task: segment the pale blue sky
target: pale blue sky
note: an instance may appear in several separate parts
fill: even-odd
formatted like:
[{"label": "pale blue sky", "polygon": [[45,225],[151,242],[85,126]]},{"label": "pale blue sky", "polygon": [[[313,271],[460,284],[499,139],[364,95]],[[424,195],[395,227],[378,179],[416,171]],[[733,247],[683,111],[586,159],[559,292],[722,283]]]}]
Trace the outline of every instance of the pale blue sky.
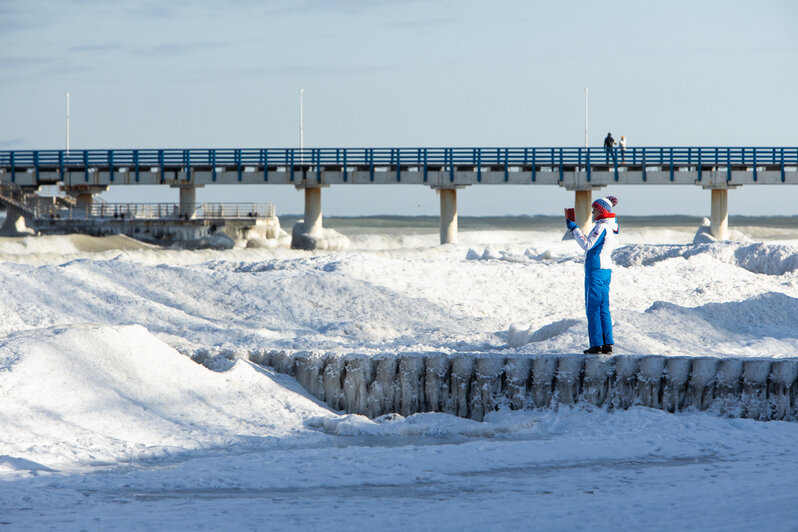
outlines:
[{"label": "pale blue sky", "polygon": [[[53,149],[65,146],[65,92],[71,93],[71,148],[170,148],[293,147],[299,145],[298,90],[304,88],[305,147],[386,146],[578,146],[584,144],[584,87],[590,87],[590,145],[598,146],[608,130],[638,146],[681,145],[798,146],[798,31],[798,3],[787,1],[553,1],[275,0],[203,1],[169,0],[72,1],[0,0],[0,149]],[[334,186],[323,192],[324,214],[438,214],[437,199],[432,190],[419,186]],[[460,215],[559,214],[572,195],[553,186],[484,186],[459,192]],[[698,188],[657,186],[602,189],[620,196],[619,211],[631,214],[709,214],[709,193]],[[730,192],[730,214],[798,214],[798,188],[746,187]],[[302,194],[288,185],[253,187],[207,187],[198,192],[198,201],[273,201],[281,214],[302,212]],[[109,201],[177,200],[176,190],[142,190],[119,186],[104,195]]]}]

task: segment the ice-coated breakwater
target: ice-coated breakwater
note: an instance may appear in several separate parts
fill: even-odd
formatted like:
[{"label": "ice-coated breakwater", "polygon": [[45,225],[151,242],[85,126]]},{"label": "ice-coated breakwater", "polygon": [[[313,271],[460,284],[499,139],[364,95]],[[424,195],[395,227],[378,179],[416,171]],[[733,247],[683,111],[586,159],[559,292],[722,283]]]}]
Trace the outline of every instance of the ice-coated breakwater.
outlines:
[{"label": "ice-coated breakwater", "polygon": [[548,408],[585,403],[608,409],[625,409],[637,405],[674,412],[690,409],[711,411],[723,416],[770,420],[798,421],[798,359],[675,357],[651,355],[504,355],[487,353],[373,355],[259,350],[244,352],[231,350],[201,349],[190,354],[194,360],[212,367],[222,359],[241,357],[294,377],[308,392],[334,409],[375,418],[394,412],[405,416],[423,412],[442,412],[478,420],[501,405],[516,409]]}]

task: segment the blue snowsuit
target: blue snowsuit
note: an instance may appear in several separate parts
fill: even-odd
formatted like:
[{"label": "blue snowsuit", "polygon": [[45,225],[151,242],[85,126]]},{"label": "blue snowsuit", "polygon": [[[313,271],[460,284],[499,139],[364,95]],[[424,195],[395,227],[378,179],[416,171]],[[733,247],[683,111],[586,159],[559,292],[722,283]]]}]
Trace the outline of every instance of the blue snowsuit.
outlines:
[{"label": "blue snowsuit", "polygon": [[595,226],[586,237],[577,226],[572,230],[575,240],[585,251],[585,300],[590,348],[614,344],[612,332],[612,324],[609,306],[609,294],[612,269],[611,252],[614,247],[619,228],[613,216],[597,220]]}]

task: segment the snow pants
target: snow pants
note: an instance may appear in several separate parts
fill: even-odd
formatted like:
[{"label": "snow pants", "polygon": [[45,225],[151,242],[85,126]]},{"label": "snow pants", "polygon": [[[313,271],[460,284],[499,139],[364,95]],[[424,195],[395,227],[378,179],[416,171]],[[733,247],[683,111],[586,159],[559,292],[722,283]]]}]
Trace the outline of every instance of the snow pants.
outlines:
[{"label": "snow pants", "polygon": [[585,300],[590,348],[614,343],[612,332],[612,324],[609,307],[609,293],[611,278],[611,269],[599,269],[586,272],[585,281]]}]

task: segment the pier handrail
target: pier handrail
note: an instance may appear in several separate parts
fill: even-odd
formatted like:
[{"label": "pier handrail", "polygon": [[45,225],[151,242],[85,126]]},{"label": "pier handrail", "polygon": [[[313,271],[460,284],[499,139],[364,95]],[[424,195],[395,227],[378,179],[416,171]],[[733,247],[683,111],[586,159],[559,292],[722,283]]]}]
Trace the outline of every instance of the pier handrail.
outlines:
[{"label": "pier handrail", "polygon": [[[98,202],[83,206],[66,207],[54,203],[46,198],[34,198],[20,199],[19,206],[37,218],[68,219],[85,220],[89,219],[100,220],[177,220],[181,219],[210,220],[248,219],[275,216],[275,208],[273,204],[243,203],[198,203],[188,210],[182,211],[177,203],[118,203]],[[36,196],[31,194],[26,196]]]},{"label": "pier handrail", "polygon": [[527,165],[546,166],[564,165],[581,167],[598,166],[623,162],[628,165],[693,167],[698,166],[798,166],[798,147],[680,147],[629,147],[623,154],[617,146],[608,153],[603,147],[578,148],[572,147],[506,147],[418,148],[304,148],[202,149],[41,150],[22,150],[0,151],[0,170],[23,169],[57,169],[64,170],[92,168],[141,169],[163,168],[178,169],[192,168],[223,169],[249,167],[286,167],[423,166],[523,166]]}]

